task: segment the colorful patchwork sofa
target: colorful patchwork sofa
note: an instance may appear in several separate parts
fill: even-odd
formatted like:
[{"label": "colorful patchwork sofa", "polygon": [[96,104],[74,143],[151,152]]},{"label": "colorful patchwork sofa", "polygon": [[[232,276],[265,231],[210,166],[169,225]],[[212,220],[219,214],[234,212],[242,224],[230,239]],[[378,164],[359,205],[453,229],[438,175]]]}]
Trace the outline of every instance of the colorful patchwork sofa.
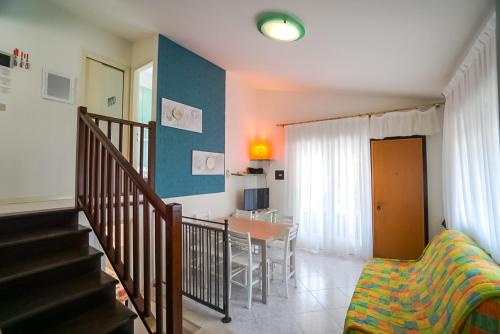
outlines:
[{"label": "colorful patchwork sofa", "polygon": [[370,333],[500,333],[500,269],[487,253],[465,234],[457,231],[447,230],[436,236],[424,251],[420,259],[413,261],[374,259],[368,261],[358,282],[347,313],[344,328],[344,334]]}]

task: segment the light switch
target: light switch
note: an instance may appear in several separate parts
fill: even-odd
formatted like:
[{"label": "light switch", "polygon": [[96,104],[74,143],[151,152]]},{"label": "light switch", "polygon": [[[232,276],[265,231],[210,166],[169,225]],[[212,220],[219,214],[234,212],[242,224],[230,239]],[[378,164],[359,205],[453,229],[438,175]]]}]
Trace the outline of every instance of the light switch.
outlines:
[{"label": "light switch", "polygon": [[6,105],[2,103],[0,103],[0,112],[5,112],[6,110]]}]

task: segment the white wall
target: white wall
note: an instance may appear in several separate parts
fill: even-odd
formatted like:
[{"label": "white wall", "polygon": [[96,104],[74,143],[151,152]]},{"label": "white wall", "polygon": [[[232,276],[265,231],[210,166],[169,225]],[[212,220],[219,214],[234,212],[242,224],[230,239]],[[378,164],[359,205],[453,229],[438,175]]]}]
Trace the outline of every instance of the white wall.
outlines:
[{"label": "white wall", "polygon": [[[274,179],[274,169],[285,169],[284,163],[284,129],[275,125],[279,123],[295,122],[332,117],[340,115],[349,115],[415,106],[437,100],[438,99],[422,99],[385,96],[342,94],[337,94],[322,92],[291,92],[257,91],[257,121],[256,136],[261,139],[267,139],[273,144],[274,158],[267,166],[264,162],[263,166],[269,168],[267,182],[270,189],[270,206],[283,212],[285,205],[285,182]],[[441,165],[442,135],[438,135],[427,138],[429,221],[429,231],[431,237],[440,231],[439,226],[443,218],[441,180]],[[288,172],[285,170],[285,180]]]},{"label": "white wall", "polygon": [[[226,108],[225,131],[225,168],[231,172],[242,171],[248,167],[248,146],[249,138],[254,136],[256,120],[256,92],[239,74],[228,71],[226,73]],[[188,216],[195,214],[208,212],[211,218],[217,218],[226,216],[233,212],[236,208],[241,207],[243,197],[242,192],[244,188],[255,187],[257,181],[257,177],[226,176],[225,188],[225,192],[221,193],[188,196],[164,199],[165,203],[176,202],[183,205],[183,215]]]},{"label": "white wall", "polygon": [[[1,5],[0,26],[1,50],[11,52],[16,47],[30,53],[31,67],[30,71],[17,69],[12,70],[12,88],[9,95],[0,95],[0,103],[7,104],[7,111],[0,114],[0,201],[18,201],[40,199],[70,198],[74,196],[76,120],[76,106],[41,99],[41,80],[43,67],[81,79],[82,67],[82,49],[130,67],[131,43],[102,31],[51,5],[47,1],[29,0],[18,1],[3,0]],[[82,97],[78,96],[78,104]]]}]

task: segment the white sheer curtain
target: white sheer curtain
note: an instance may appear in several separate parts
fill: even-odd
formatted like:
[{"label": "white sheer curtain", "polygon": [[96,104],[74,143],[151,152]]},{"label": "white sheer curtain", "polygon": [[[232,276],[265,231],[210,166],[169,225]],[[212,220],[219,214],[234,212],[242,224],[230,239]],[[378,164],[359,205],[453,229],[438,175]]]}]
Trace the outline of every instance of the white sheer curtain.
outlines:
[{"label": "white sheer curtain", "polygon": [[491,254],[496,261],[500,263],[500,145],[497,72],[495,37],[495,17],[493,16],[475,43],[461,66],[445,91],[446,101],[444,120],[443,143],[443,185],[445,218],[450,228],[466,232]]},{"label": "white sheer curtain", "polygon": [[370,117],[370,128],[371,138],[378,139],[389,137],[421,135],[433,135],[442,132],[442,121],[443,117],[442,108],[433,106],[424,111],[416,109],[407,111],[386,113],[379,116],[374,116]]},{"label": "white sheer curtain", "polygon": [[340,255],[350,254],[364,258],[370,258],[372,253],[371,195],[369,117],[359,117],[346,119],[290,126],[286,127],[286,164],[288,173],[287,182],[287,204],[289,213],[293,215],[295,221],[300,224],[299,247],[316,251],[328,251]]}]

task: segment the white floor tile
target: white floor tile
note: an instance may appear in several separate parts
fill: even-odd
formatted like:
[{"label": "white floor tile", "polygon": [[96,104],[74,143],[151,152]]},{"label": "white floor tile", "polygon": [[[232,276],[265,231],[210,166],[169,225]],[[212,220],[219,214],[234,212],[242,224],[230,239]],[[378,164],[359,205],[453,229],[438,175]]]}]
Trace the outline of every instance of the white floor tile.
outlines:
[{"label": "white floor tile", "polygon": [[342,334],[342,329],[335,321],[332,317],[332,314],[326,311],[320,311],[318,312],[314,312],[301,314],[296,317],[295,320],[304,334]]},{"label": "white floor tile", "polygon": [[257,320],[259,328],[261,334],[303,334],[299,326],[295,321],[294,317],[286,316],[281,317],[263,318]]},{"label": "white floor tile", "polygon": [[321,290],[313,291],[311,292],[313,295],[324,308],[333,308],[346,307],[350,304],[350,300],[338,287],[333,289]]},{"label": "white floor tile", "polygon": [[231,324],[223,324],[220,320],[223,315],[190,300],[184,299],[184,312],[203,326],[203,333],[271,333],[275,334],[284,333],[311,334],[320,333],[342,333],[343,324],[348,305],[364,263],[358,260],[347,257],[338,257],[299,251],[297,255],[297,271],[298,281],[295,289],[293,280],[289,280],[289,298],[285,299],[284,286],[279,276],[279,270],[271,284],[271,290],[267,305],[261,302],[261,288],[255,287],[253,293],[253,301],[251,310],[247,309],[247,296],[246,289],[233,285],[232,297],[230,303],[230,315],[233,320]]},{"label": "white floor tile", "polygon": [[334,320],[339,327],[343,328],[344,326],[345,318],[347,313],[348,307],[344,307],[340,308],[336,308],[327,310],[327,312],[331,313]]}]

